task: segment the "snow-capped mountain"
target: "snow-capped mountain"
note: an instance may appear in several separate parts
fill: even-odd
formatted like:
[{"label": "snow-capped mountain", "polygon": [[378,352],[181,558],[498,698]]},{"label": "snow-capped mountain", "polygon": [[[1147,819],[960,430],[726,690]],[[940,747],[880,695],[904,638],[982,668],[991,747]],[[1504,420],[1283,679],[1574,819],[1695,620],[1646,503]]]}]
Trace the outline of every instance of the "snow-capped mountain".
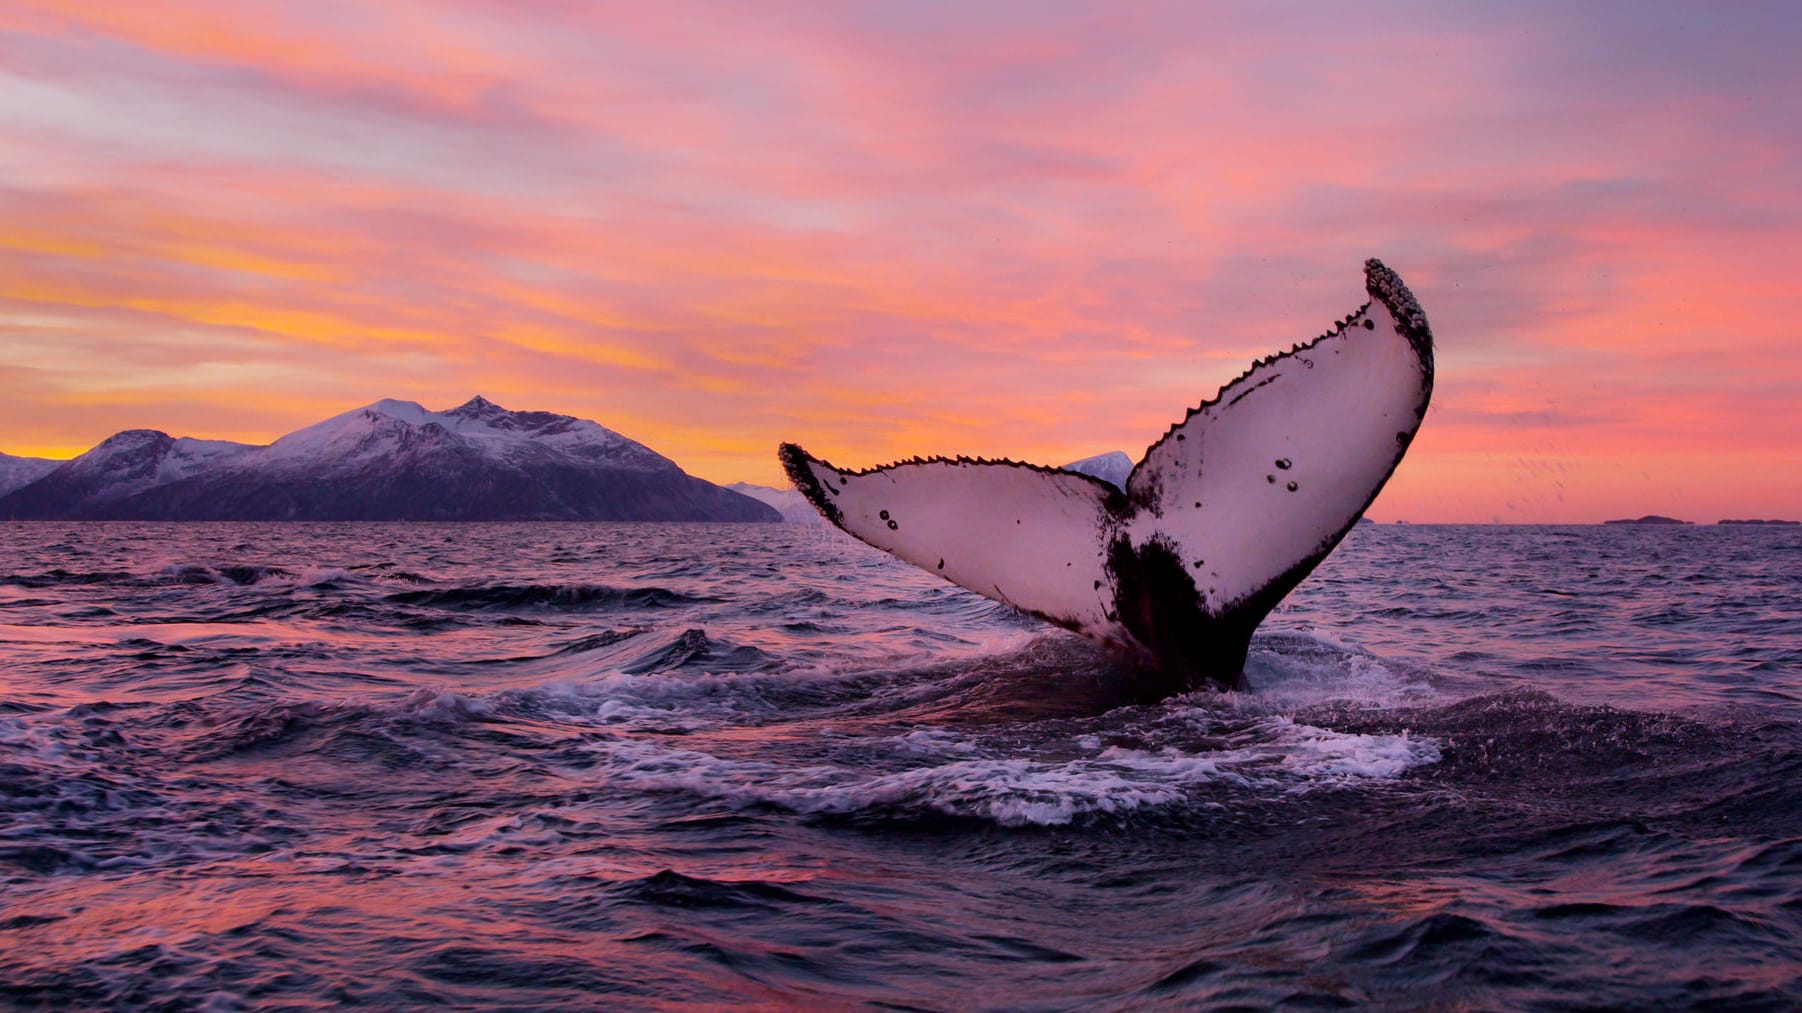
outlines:
[{"label": "snow-capped mountain", "polygon": [[0,496],[34,482],[59,466],[63,462],[46,459],[14,456],[0,453]]},{"label": "snow-capped mountain", "polygon": [[669,459],[592,421],[546,412],[512,412],[478,397],[454,409],[434,413],[411,401],[383,400],[288,434],[267,446],[181,439],[148,429],[124,432],[0,499],[0,518],[219,520],[778,520],[776,510],[687,474]]},{"label": "snow-capped mountain", "polygon": [[1101,479],[1123,490],[1134,467],[1134,461],[1123,452],[1116,450],[1062,465],[1062,470],[1073,471]]},{"label": "snow-capped mountain", "polygon": [[558,458],[599,463],[618,469],[656,471],[675,468],[674,463],[639,444],[594,422],[547,412],[512,412],[477,396],[457,408],[433,413],[414,402],[385,399],[288,434],[261,451],[257,460],[265,466],[280,468],[352,467],[355,462],[394,453],[403,441],[420,438],[412,433],[437,427],[454,443],[468,446],[488,459],[526,461]]},{"label": "snow-capped mountain", "polygon": [[119,432],[73,460],[58,463],[41,477],[0,498],[0,517],[26,519],[44,517],[89,517],[80,507],[88,505],[100,506],[121,502],[161,486],[178,483],[191,477],[225,465],[256,449],[252,445],[171,437],[157,430],[136,429]]},{"label": "snow-capped mountain", "polygon": [[724,487],[770,506],[779,512],[783,521],[787,523],[816,524],[823,523],[823,518],[798,490],[791,487],[785,489],[758,485],[742,482],[735,482]]}]

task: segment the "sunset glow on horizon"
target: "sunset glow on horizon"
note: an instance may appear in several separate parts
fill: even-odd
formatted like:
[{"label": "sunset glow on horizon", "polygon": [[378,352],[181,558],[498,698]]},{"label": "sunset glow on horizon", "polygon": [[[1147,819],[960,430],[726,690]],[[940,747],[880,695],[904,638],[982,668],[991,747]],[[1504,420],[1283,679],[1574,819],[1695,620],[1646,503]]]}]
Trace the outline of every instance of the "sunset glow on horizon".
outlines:
[{"label": "sunset glow on horizon", "polygon": [[841,465],[863,467],[917,454],[963,454],[1058,463],[1119,448],[1136,457],[1173,422],[1257,358],[1314,336],[1363,303],[1362,262],[1380,256],[1415,290],[1437,337],[1438,387],[1420,436],[1371,513],[1378,521],[1585,522],[1651,512],[1689,518],[1802,517],[1802,293],[1802,76],[1792,56],[1802,9],[1788,5],[1526,4],[1485,7],[1042,3],[514,5],[493,0],[106,4],[21,0],[0,11],[0,452],[67,458],[128,427],[258,443],[384,396],[447,409],[478,393],[504,406],[591,417],[716,482],[783,483],[774,447],[789,439]]}]

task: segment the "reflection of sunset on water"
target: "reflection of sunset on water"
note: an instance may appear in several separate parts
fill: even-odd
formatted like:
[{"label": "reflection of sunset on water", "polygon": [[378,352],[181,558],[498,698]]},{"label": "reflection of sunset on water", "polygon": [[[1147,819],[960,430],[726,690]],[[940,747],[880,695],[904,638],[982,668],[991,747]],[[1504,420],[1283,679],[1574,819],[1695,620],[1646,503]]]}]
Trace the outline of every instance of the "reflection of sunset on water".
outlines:
[{"label": "reflection of sunset on water", "polygon": [[1664,1006],[1672,994],[1758,1003],[1794,997],[1798,784],[1798,528],[1359,525],[1253,638],[1244,693],[1196,693],[1145,705],[1133,665],[815,524],[0,524],[0,801],[0,998],[61,1007],[343,1004],[557,1008],[898,1003],[929,1008],[1057,1006],[1074,993],[1128,1007],[1285,999],[1439,1006],[1481,995],[1506,1009],[1585,997],[1621,1007]]}]

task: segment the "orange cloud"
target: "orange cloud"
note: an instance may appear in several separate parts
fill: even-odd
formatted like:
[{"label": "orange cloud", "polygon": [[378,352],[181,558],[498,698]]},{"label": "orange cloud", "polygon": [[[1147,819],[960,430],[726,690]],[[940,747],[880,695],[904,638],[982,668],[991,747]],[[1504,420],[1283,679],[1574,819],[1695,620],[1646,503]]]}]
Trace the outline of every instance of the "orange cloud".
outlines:
[{"label": "orange cloud", "polygon": [[1441,336],[1436,407],[1377,514],[1423,520],[1583,521],[1645,511],[1802,516],[1793,449],[1802,439],[1802,356],[1794,351],[1797,133],[1780,101],[1802,84],[1773,32],[1670,25],[1643,11],[1629,36],[1600,30],[1614,13],[1442,10],[1380,27],[1336,7],[1238,11],[1180,4],[1040,9],[1030,20],[1006,5],[845,8],[731,4],[620,8],[453,3],[95,5],[28,0],[0,11],[0,450],[72,452],[132,425],[259,440],[384,395],[452,405],[471,395],[598,418],[716,480],[780,481],[771,448],[791,438],[852,465],[935,451],[1059,461],[1118,447],[1132,453],[1257,356],[1311,336],[1360,302],[1358,264],[1380,254],[1411,280]]}]

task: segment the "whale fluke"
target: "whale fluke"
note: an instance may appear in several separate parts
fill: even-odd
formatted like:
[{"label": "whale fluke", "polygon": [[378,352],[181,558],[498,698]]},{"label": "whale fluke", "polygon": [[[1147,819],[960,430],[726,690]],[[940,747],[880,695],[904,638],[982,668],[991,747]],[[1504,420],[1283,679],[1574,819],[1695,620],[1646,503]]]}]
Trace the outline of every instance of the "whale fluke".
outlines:
[{"label": "whale fluke", "polygon": [[1207,686],[1240,687],[1249,640],[1258,623],[1344,538],[1395,470],[1424,418],[1433,385],[1433,343],[1424,314],[1400,277],[1373,258],[1364,265],[1370,301],[1318,338],[1257,362],[1154,442],[1130,474],[1124,491],[1084,474],[1016,462],[958,458],[917,459],[862,471],[844,471],[784,443],[779,454],[792,482],[829,521],[860,539],[960,585],[1103,643],[1137,654],[1161,674],[1160,694]]}]

